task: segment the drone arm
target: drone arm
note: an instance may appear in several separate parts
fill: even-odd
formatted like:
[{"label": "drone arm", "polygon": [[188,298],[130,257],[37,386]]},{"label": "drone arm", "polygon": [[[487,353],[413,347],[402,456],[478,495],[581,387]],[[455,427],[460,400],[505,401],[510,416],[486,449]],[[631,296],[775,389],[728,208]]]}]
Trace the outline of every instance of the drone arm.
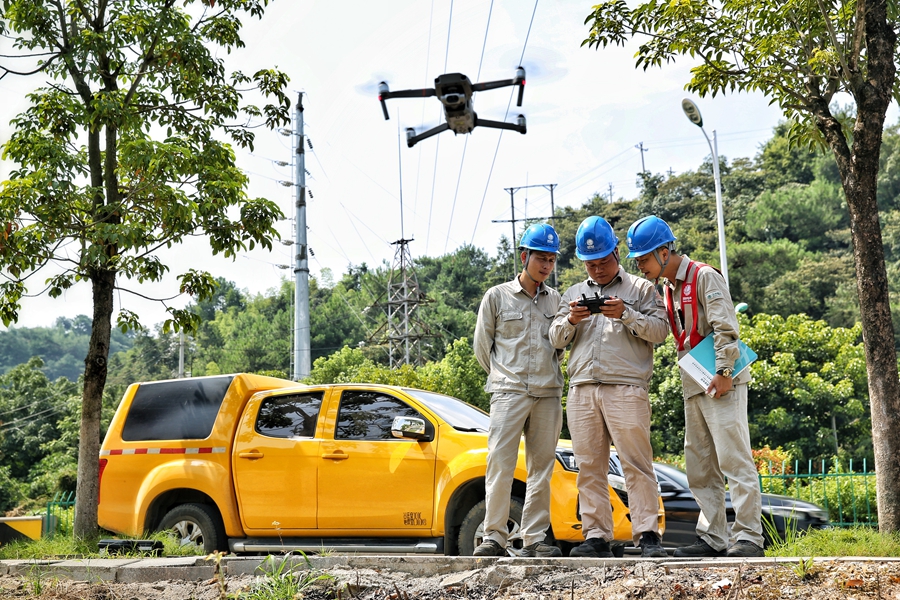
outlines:
[{"label": "drone arm", "polygon": [[516,123],[509,123],[483,119],[476,117],[475,124],[478,127],[484,127],[517,131],[522,134],[526,134],[526,124],[524,115],[519,115],[516,120]]},{"label": "drone arm", "polygon": [[517,102],[517,106],[521,106],[523,101],[524,88],[525,84],[525,71],[523,67],[519,66],[516,71],[515,77],[510,80],[501,80],[472,84],[473,91],[482,91],[511,86],[519,86]]},{"label": "drone arm", "polygon": [[434,88],[426,88],[424,89],[417,89],[393,91],[389,91],[383,95],[383,99],[394,98],[419,98],[432,97],[436,95]]},{"label": "drone arm", "polygon": [[420,141],[433,136],[449,129],[449,126],[446,122],[433,128],[423,132],[421,134],[415,135],[412,128],[407,129],[407,143],[410,148]]},{"label": "drone arm", "polygon": [[425,97],[435,96],[435,90],[431,88],[415,90],[403,90],[391,92],[386,82],[383,81],[378,84],[378,97],[384,114],[385,120],[389,120],[389,114],[387,110],[385,100],[392,98]]},{"label": "drone arm", "polygon": [[483,91],[518,85],[518,83],[514,78],[509,80],[502,80],[478,83],[472,84],[472,91]]}]

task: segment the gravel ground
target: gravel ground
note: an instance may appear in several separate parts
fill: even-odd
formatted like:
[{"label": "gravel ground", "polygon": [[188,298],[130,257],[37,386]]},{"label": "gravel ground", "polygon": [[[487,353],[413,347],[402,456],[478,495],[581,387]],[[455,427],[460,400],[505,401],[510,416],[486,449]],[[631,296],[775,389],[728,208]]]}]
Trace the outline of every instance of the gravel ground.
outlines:
[{"label": "gravel ground", "polygon": [[[797,563],[744,565],[739,567],[669,567],[659,562],[584,568],[541,565],[530,566],[495,565],[480,569],[430,577],[416,577],[400,572],[334,568],[317,573],[327,575],[307,587],[293,598],[307,600],[475,600],[500,598],[546,600],[595,600],[723,598],[727,600],[801,598],[806,600],[878,598],[900,600],[900,562],[843,561],[819,559],[810,565]],[[250,576],[225,578],[224,582],[215,579],[199,582],[170,581],[136,584],[82,582],[60,579],[21,578],[0,576],[0,598],[24,598],[46,600],[209,600],[240,597],[254,588],[272,581]],[[289,600],[287,596],[267,596]]]}]

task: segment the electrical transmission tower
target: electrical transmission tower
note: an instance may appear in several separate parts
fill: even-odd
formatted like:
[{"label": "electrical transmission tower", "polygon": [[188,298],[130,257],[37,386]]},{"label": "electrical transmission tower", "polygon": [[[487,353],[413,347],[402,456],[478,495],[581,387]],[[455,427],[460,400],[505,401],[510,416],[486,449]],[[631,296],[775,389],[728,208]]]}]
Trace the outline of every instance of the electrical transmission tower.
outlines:
[{"label": "electrical transmission tower", "polygon": [[428,300],[419,288],[408,245],[411,239],[401,239],[393,243],[397,248],[392,265],[388,286],[387,315],[387,337],[390,366],[392,368],[405,364],[422,365],[421,340],[430,336],[425,325],[417,317],[417,307]]}]

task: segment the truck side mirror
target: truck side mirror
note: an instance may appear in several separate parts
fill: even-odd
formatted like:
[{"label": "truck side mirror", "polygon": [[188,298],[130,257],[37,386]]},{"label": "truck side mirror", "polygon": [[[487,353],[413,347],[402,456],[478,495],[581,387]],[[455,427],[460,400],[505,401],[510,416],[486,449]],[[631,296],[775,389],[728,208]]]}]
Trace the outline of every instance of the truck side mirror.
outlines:
[{"label": "truck side mirror", "polygon": [[396,438],[407,439],[412,439],[420,441],[432,441],[434,437],[427,432],[424,419],[413,417],[398,416],[393,419],[391,430],[391,434]]}]

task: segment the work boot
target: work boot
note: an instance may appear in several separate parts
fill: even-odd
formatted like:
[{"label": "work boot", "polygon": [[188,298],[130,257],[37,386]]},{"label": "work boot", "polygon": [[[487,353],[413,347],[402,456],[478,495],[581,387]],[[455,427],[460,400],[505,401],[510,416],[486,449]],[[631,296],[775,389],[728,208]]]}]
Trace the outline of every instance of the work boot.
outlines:
[{"label": "work boot", "polygon": [[525,545],[519,555],[523,557],[558,557],[562,556],[561,550],[557,547],[553,545],[549,545],[543,542],[536,542],[530,545],[526,546]]},{"label": "work boot", "polygon": [[714,557],[720,557],[725,555],[724,551],[716,550],[712,547],[704,540],[698,537],[696,542],[690,546],[680,547],[675,549],[674,556],[681,558]]},{"label": "work boot", "polygon": [[642,557],[646,557],[663,558],[668,556],[666,551],[661,545],[659,536],[654,532],[648,531],[641,534],[639,546],[642,550]]},{"label": "work boot", "polygon": [[752,542],[745,540],[739,540],[729,548],[726,553],[726,557],[737,557],[741,558],[758,557],[764,557],[764,550],[759,546]]},{"label": "work boot", "polygon": [[506,556],[506,550],[497,542],[491,539],[486,538],[479,546],[475,548],[473,554],[476,556]]},{"label": "work boot", "polygon": [[568,555],[571,557],[606,558],[613,558],[609,543],[605,540],[600,538],[588,538],[586,541],[572,549]]}]

